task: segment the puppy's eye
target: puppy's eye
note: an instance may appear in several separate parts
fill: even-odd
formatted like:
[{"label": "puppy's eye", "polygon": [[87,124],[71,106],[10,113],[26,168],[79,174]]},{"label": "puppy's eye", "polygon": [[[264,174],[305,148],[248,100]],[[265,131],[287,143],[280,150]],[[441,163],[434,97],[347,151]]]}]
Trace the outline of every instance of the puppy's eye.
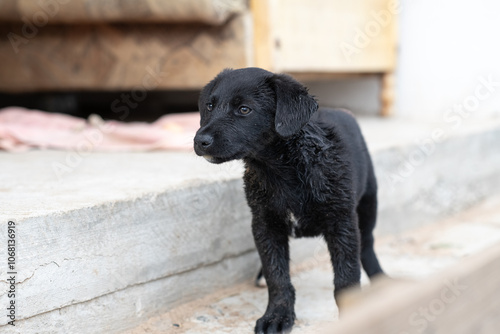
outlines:
[{"label": "puppy's eye", "polygon": [[212,103],[208,103],[206,104],[206,108],[208,111],[212,111],[213,107],[213,104]]},{"label": "puppy's eye", "polygon": [[243,115],[247,115],[248,114],[252,111],[251,108],[250,108],[246,106],[241,106],[239,109],[239,113]]}]

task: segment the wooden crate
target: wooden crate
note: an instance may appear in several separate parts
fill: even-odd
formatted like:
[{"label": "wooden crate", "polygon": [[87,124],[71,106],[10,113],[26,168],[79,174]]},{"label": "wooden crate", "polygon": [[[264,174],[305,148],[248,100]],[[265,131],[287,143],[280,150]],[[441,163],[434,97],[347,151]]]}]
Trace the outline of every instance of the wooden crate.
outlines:
[{"label": "wooden crate", "polygon": [[[153,0],[137,3],[137,11],[129,2],[126,8],[115,1],[107,3],[91,0],[79,0],[62,4],[51,12],[30,1],[0,0],[0,36],[0,52],[2,63],[0,67],[0,92],[60,91],[65,90],[199,89],[223,68],[232,67],[258,66],[277,72],[287,72],[301,79],[317,79],[378,73],[382,77],[382,114],[389,114],[392,103],[392,73],[395,68],[397,4],[394,0],[250,0],[250,8],[245,8],[245,1],[205,0]],[[196,10],[197,4],[206,10]],[[44,14],[48,22],[42,20]]]},{"label": "wooden crate", "polygon": [[279,72],[287,72],[300,79],[315,80],[376,73],[380,75],[382,82],[381,100],[382,108],[382,115],[392,114],[393,92],[393,73],[396,63],[397,33],[397,14],[399,10],[399,2],[392,0],[356,0],[352,1],[332,0],[253,0],[251,4],[254,23],[254,58],[256,66]]},{"label": "wooden crate", "polygon": [[396,57],[396,8],[392,5],[393,1],[383,0],[357,0],[353,1],[329,0],[252,0],[252,7],[255,23],[255,31],[254,40],[256,65],[290,73],[361,73],[388,72],[394,70]]}]

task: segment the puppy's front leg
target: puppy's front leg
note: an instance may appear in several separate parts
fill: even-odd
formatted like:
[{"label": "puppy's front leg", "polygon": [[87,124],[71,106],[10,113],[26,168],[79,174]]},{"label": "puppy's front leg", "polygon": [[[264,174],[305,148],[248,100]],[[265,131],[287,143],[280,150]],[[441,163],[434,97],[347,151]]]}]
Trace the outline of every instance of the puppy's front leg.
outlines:
[{"label": "puppy's front leg", "polygon": [[290,280],[289,265],[289,251],[288,238],[286,226],[267,216],[268,219],[262,219],[254,218],[252,225],[252,230],[255,242],[261,259],[263,272],[266,279],[268,290],[268,304],[267,309],[263,317],[258,320],[255,329],[255,333],[276,333],[289,332],[293,325],[295,318],[294,308],[295,296],[295,292]]},{"label": "puppy's front leg", "polygon": [[[357,227],[357,217],[353,212],[350,216],[350,219],[334,221],[330,223],[328,230],[324,236],[326,242],[329,250],[334,271],[334,296],[337,302],[339,296],[343,290],[352,287],[360,286],[361,271],[360,264],[360,243],[359,230]],[[340,214],[338,216],[349,216]]]}]

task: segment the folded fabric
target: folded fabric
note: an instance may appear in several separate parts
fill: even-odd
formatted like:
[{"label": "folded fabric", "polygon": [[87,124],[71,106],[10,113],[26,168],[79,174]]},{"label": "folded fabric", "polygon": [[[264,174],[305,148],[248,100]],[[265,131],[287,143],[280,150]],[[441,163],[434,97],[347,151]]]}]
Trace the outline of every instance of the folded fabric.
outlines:
[{"label": "folded fabric", "polygon": [[91,115],[88,120],[62,114],[57,114],[17,107],[0,108],[0,150],[13,151],[22,151],[32,148],[42,148],[95,151],[139,151],[162,150],[192,150],[192,141],[199,126],[200,117],[198,112],[165,115],[153,123],[144,123],[140,122],[128,123],[116,121],[105,121],[96,115]]}]

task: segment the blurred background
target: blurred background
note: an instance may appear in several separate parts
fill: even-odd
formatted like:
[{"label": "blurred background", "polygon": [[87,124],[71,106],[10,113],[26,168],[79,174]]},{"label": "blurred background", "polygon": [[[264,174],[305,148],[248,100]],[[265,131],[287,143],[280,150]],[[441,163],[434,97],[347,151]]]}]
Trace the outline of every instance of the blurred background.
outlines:
[{"label": "blurred background", "polygon": [[[473,4],[466,1],[379,1],[373,0],[345,2],[313,0],[308,2],[294,0],[265,2],[241,0],[135,1],[94,1],[88,0],[51,1],[3,0],[0,4],[1,39],[0,106],[17,105],[84,116],[96,112],[108,118],[117,118],[110,105],[121,92],[134,92],[139,103],[126,120],[153,120],[165,113],[197,110],[196,102],[198,90],[223,68],[258,66],[274,71],[290,73],[308,85],[323,105],[348,107],[360,115],[395,115],[403,117],[442,120],[445,111],[473,92],[481,77],[497,79],[500,50],[491,35],[500,28],[496,15],[500,6],[494,0],[483,0]],[[500,98],[496,90],[477,110],[475,117],[487,117],[498,114]],[[144,81],[154,72],[157,76],[146,85]]]},{"label": "blurred background", "polygon": [[[1,333],[247,333],[266,308],[267,292],[252,285],[260,265],[250,230],[251,217],[242,189],[242,163],[211,165],[193,153],[192,138],[198,126],[197,101],[200,89],[224,68],[258,67],[291,75],[306,85],[322,106],[349,108],[357,116],[372,155],[379,185],[379,207],[376,249],[385,271],[396,280],[376,288],[376,293],[349,298],[346,316],[335,333],[497,333],[500,319],[500,248],[500,55],[500,1],[491,0],[153,0],[0,0],[0,223],[14,222],[18,232],[18,255],[16,328],[7,324],[8,316],[0,322]],[[322,239],[291,240],[292,280],[297,290],[296,333],[317,333],[335,325],[338,314],[332,292],[332,271]],[[0,291],[8,290],[5,270],[0,272]],[[2,292],[0,306],[13,299]],[[7,236],[2,232],[0,243],[7,244]]]}]

